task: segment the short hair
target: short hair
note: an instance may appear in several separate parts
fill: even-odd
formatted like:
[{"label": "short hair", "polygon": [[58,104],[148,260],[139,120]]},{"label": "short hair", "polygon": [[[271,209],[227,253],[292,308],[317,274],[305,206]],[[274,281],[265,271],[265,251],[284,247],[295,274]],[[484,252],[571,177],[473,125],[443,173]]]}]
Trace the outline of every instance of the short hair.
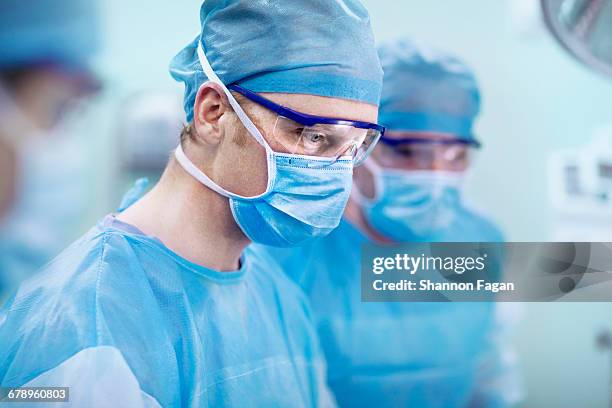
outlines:
[{"label": "short hair", "polygon": [[190,123],[184,124],[181,130],[180,135],[180,144],[183,145],[188,141],[194,139],[193,128],[193,124],[191,121]]}]

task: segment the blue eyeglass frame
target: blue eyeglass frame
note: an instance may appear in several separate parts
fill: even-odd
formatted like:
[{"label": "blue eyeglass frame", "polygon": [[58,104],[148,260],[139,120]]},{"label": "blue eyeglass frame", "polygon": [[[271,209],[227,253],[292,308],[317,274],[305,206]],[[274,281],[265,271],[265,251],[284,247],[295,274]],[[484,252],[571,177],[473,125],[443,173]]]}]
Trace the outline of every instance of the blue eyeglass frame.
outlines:
[{"label": "blue eyeglass frame", "polygon": [[381,138],[384,134],[385,130],[384,126],[372,123],[345,119],[324,117],[302,113],[281,105],[277,104],[266,98],[256,93],[237,85],[233,84],[228,86],[229,89],[237,92],[254,102],[282,116],[301,124],[305,126],[313,126],[317,124],[342,125],[347,125],[362,129],[373,129],[380,132]]},{"label": "blue eyeglass frame", "polygon": [[476,140],[454,139],[440,139],[440,140],[420,138],[410,138],[398,139],[386,137],[383,134],[380,139],[381,142],[392,147],[405,144],[428,144],[449,145],[458,144],[471,146],[475,148],[481,148],[482,144]]}]

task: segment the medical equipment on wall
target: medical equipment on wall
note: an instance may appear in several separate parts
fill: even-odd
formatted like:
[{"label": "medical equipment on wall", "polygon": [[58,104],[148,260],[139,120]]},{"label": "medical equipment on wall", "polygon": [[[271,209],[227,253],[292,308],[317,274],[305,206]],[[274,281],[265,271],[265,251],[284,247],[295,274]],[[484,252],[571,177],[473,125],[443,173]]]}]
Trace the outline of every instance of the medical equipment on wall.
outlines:
[{"label": "medical equipment on wall", "polygon": [[549,174],[550,194],[553,210],[553,240],[582,241],[612,241],[612,124],[598,130],[590,143],[582,148],[556,152],[549,159]]}]

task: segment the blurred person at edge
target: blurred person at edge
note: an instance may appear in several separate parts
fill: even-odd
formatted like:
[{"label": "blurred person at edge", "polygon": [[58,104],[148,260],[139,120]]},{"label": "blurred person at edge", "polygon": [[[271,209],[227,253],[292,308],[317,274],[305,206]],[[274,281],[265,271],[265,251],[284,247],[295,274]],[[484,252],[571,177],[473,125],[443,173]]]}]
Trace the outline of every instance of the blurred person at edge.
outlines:
[{"label": "blurred person at edge", "polygon": [[467,206],[462,199],[462,181],[480,144],[474,137],[472,127],[480,109],[480,95],[475,77],[466,65],[452,55],[406,41],[400,41],[379,48],[384,77],[379,116],[387,131],[365,164],[355,171],[353,192],[340,226],[330,234],[291,251],[280,248],[256,246],[256,251],[263,251],[278,259],[288,274],[302,287],[309,297],[328,364],[328,382],[340,406],[415,407],[504,407],[520,402],[522,393],[513,351],[507,344],[507,332],[516,313],[504,304],[455,302],[442,303],[392,302],[365,303],[361,301],[360,272],[361,253],[358,249],[364,243],[407,242],[503,242],[502,234],[493,223]]},{"label": "blurred person at edge", "polygon": [[77,210],[84,206],[83,183],[77,172],[83,162],[73,142],[62,134],[61,121],[71,106],[96,90],[98,85],[88,63],[98,47],[96,3],[92,0],[2,0],[0,4],[0,175],[0,301],[23,278],[47,262],[74,237],[70,236]]}]

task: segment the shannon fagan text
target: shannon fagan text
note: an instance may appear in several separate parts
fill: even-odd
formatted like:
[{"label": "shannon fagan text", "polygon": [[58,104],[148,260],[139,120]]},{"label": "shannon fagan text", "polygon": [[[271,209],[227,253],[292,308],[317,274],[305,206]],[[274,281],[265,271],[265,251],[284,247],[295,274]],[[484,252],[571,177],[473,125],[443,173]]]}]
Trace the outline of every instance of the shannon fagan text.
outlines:
[{"label": "shannon fagan text", "polygon": [[372,282],[374,290],[379,291],[483,291],[495,293],[506,291],[515,291],[514,283],[510,282],[488,282],[484,280],[477,280],[476,283],[470,282],[435,282],[425,279],[417,281],[406,280],[404,279],[396,282],[386,282],[382,280],[375,280]]}]

